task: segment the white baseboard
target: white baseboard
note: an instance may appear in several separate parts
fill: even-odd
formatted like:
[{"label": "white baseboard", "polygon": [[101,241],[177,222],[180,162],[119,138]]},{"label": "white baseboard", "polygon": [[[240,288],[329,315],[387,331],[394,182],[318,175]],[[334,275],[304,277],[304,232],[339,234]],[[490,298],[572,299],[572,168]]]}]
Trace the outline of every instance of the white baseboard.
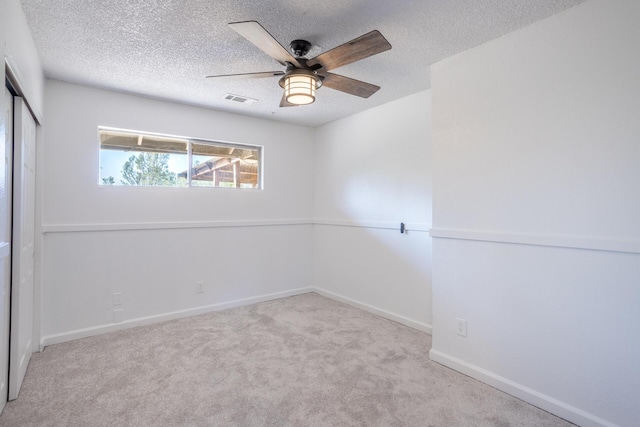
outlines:
[{"label": "white baseboard", "polygon": [[174,319],[187,317],[242,306],[313,292],[312,287],[306,287],[286,291],[268,294],[198,307],[151,316],[124,321],[120,323],[116,323],[91,327],[58,334],[49,335],[42,338],[40,345],[41,350],[46,346],[88,337],[105,333],[122,330],[134,327],[146,325]]},{"label": "white baseboard", "polygon": [[156,315],[128,320],[120,323],[114,323],[75,330],[58,334],[47,335],[40,340],[40,350],[49,345],[61,343],[92,336],[165,321],[190,316],[263,302],[311,292],[315,292],[321,295],[356,307],[415,329],[431,334],[431,325],[413,320],[408,318],[332,292],[320,288],[306,287],[287,291],[236,300]]},{"label": "white baseboard", "polygon": [[583,427],[619,427],[615,424],[532,389],[491,372],[436,350],[430,349],[429,356],[431,360],[453,369],[487,384],[571,422]]},{"label": "white baseboard", "polygon": [[431,335],[432,329],[431,325],[417,321],[395,313],[352,299],[321,288],[314,287],[312,290],[321,295],[356,307],[377,315],[410,327],[427,333]]}]

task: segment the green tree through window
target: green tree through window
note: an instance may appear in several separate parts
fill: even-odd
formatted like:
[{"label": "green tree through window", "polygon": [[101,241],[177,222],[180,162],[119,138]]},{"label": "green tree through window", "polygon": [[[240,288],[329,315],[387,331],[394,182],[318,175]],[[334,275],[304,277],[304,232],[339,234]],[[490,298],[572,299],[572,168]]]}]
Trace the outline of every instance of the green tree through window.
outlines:
[{"label": "green tree through window", "polygon": [[141,153],[136,156],[132,155],[124,164],[122,170],[122,178],[121,183],[124,185],[141,186],[176,186],[176,174],[169,171],[169,154],[151,153]]}]

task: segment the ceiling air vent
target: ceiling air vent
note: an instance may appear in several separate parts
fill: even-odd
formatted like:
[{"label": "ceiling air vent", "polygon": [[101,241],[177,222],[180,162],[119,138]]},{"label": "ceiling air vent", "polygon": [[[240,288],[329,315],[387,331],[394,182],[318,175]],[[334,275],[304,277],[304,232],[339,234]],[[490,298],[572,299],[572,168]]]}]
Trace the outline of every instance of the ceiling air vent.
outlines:
[{"label": "ceiling air vent", "polygon": [[258,102],[258,100],[238,95],[231,94],[227,94],[224,98],[224,99],[242,104],[251,105],[257,102]]}]

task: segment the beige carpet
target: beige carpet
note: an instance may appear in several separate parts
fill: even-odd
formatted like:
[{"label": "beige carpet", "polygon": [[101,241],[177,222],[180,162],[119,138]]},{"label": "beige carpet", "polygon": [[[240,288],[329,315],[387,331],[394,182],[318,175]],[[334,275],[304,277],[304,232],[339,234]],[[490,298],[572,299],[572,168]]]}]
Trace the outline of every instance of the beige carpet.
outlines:
[{"label": "beige carpet", "polygon": [[499,391],[429,360],[430,336],[355,308],[312,293],[103,335],[47,347],[43,353],[33,355],[20,396],[16,401],[8,403],[0,419],[1,426],[394,426],[567,426],[571,424]]}]

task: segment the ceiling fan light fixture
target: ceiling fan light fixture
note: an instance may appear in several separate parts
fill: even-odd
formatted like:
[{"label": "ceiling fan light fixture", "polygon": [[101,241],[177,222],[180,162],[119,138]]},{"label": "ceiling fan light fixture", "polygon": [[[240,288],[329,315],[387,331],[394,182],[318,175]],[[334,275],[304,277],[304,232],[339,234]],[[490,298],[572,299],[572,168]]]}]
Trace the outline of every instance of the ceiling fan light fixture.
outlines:
[{"label": "ceiling fan light fixture", "polygon": [[282,86],[285,92],[285,100],[289,103],[295,105],[307,105],[313,103],[315,100],[316,89],[320,86],[320,81],[316,75],[306,70],[296,70],[296,71],[286,75],[282,80]]},{"label": "ceiling fan light fixture", "polygon": [[363,98],[368,98],[381,88],[378,86],[329,72],[332,70],[386,51],[392,48],[390,44],[378,30],[374,30],[350,41],[327,51],[310,59],[305,58],[311,49],[311,43],[305,40],[297,39],[290,43],[291,54],[261,25],[256,21],[229,22],[229,26],[239,34],[282,65],[286,65],[286,71],[273,71],[206,76],[209,78],[219,78],[236,79],[257,78],[281,76],[279,84],[284,90],[280,103],[280,107],[286,107],[312,104],[315,100],[315,93],[323,84],[332,89]]}]

